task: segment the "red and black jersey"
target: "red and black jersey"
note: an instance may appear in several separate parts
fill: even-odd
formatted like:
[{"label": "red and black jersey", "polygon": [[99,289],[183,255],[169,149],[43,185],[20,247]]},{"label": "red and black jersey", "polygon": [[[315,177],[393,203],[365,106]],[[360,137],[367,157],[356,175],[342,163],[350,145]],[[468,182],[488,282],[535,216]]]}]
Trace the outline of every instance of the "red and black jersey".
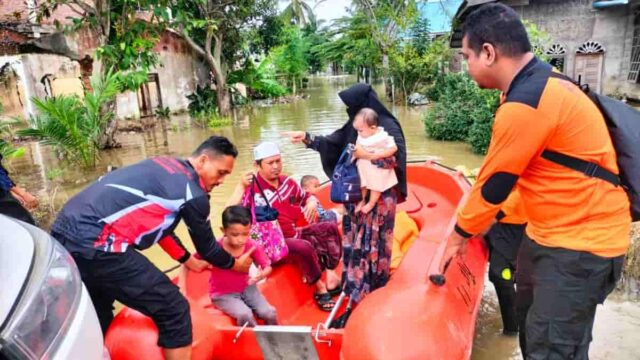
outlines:
[{"label": "red and black jersey", "polygon": [[61,211],[52,227],[52,235],[62,241],[70,252],[79,253],[88,258],[92,258],[96,251],[111,252],[124,252],[131,246],[140,250],[148,248],[158,242],[174,259],[185,261],[190,255],[173,232],[180,220],[184,220],[196,249],[205,260],[220,268],[231,268],[235,260],[215,242],[209,219],[210,209],[209,196],[196,172],[188,161],[169,157],[155,157],[109,173],[69,200]]}]

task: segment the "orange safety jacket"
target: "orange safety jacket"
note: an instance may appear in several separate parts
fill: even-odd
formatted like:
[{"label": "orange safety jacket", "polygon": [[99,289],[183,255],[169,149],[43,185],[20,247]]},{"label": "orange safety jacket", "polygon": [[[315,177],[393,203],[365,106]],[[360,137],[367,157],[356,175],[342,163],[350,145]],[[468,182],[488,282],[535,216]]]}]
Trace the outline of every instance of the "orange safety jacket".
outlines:
[{"label": "orange safety jacket", "polygon": [[541,245],[588,252],[605,257],[624,255],[629,245],[630,218],[628,198],[623,189],[601,179],[593,178],[544,159],[539,156],[546,149],[594,162],[615,173],[619,173],[615,152],[604,119],[597,107],[579,88],[567,81],[550,77],[551,66],[534,58],[514,78],[496,113],[489,150],[467,202],[458,212],[456,231],[467,238],[488,228],[517,182],[528,222],[527,235]]}]

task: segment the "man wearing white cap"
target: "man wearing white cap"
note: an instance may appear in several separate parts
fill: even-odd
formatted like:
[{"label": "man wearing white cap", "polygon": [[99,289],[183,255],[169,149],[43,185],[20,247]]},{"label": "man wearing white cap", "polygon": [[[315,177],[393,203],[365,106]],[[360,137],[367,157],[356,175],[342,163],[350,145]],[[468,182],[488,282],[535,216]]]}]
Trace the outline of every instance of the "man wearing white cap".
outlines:
[{"label": "man wearing white cap", "polygon": [[[321,278],[322,268],[314,247],[310,242],[300,239],[300,235],[296,225],[303,215],[311,224],[317,217],[317,200],[304,191],[295,180],[282,174],[282,160],[280,150],[277,143],[267,141],[259,144],[254,148],[254,157],[257,174],[249,173],[243,178],[230,198],[228,204],[239,204],[248,188],[253,187],[253,206],[264,206],[268,204],[278,211],[278,221],[289,249],[289,257],[301,270],[303,274],[303,281],[308,284],[315,284],[316,288],[315,298],[318,305],[322,310],[329,311],[333,308],[334,303],[325,283]],[[339,287],[339,281],[336,281],[335,288]]]}]

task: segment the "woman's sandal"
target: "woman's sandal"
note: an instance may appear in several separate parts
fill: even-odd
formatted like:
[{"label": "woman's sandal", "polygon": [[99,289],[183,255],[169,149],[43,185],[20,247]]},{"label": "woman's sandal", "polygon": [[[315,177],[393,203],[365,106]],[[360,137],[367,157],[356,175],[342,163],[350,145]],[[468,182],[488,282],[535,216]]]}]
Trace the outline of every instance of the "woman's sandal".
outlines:
[{"label": "woman's sandal", "polygon": [[338,284],[335,288],[331,289],[327,289],[328,294],[329,294],[333,297],[340,295],[341,291],[342,291],[342,287],[339,285]]},{"label": "woman's sandal", "polygon": [[327,292],[328,293],[317,294],[319,293],[314,293],[314,298],[316,302],[316,303],[321,310],[324,311],[330,312],[333,308],[335,306],[335,302],[332,300],[332,296]]}]

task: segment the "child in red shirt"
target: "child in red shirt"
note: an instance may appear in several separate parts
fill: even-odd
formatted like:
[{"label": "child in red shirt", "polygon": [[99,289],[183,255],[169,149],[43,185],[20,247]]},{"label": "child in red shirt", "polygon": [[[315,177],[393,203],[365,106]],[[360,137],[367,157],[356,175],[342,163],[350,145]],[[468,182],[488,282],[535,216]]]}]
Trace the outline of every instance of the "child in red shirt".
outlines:
[{"label": "child in red shirt", "polygon": [[210,280],[210,296],[214,305],[228,315],[235,318],[238,326],[243,326],[246,322],[251,328],[257,324],[253,315],[254,311],[258,317],[264,320],[267,325],[278,325],[276,309],[271,306],[257,288],[256,283],[268,276],[272,270],[270,262],[263,250],[252,241],[249,237],[252,219],[250,210],[242,206],[229,206],[223,211],[222,218],[224,237],[219,241],[224,249],[230,254],[236,258],[246,253],[250,253],[259,272],[251,276],[245,273],[238,272],[228,269],[212,268]]}]

